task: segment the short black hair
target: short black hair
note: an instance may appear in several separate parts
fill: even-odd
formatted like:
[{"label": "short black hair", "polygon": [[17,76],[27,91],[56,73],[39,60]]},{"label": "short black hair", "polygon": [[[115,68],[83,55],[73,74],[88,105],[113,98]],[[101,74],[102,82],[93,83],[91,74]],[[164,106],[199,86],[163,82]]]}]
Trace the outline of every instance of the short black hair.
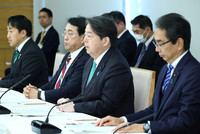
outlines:
[{"label": "short black hair", "polygon": [[114,45],[116,41],[117,37],[117,30],[115,25],[113,21],[110,19],[104,16],[94,16],[96,17],[88,18],[87,20],[87,24],[91,24],[90,25],[94,33],[95,33],[101,38],[99,39],[103,39],[105,37],[109,37],[110,39],[111,45]]},{"label": "short black hair", "polygon": [[26,30],[27,34],[28,37],[32,35],[32,24],[30,20],[23,15],[15,15],[17,16],[12,16],[8,18],[8,25],[12,25],[10,26],[17,28],[20,33],[22,30]]},{"label": "short black hair", "polygon": [[166,31],[166,37],[174,44],[175,44],[178,38],[182,38],[184,41],[184,48],[185,50],[189,50],[190,46],[191,36],[191,29],[190,24],[182,15],[175,13],[171,13],[164,15],[159,18],[156,22],[156,28],[165,29]]},{"label": "short black hair", "polygon": [[120,23],[121,21],[125,24],[123,25],[126,25],[125,17],[124,16],[121,12],[117,11],[112,11],[109,13],[104,13],[102,16],[108,17],[113,20],[116,24]]},{"label": "short black hair", "polygon": [[39,13],[42,12],[46,12],[48,15],[48,17],[53,17],[53,14],[51,10],[47,8],[42,8],[39,12]]},{"label": "short black hair", "polygon": [[81,16],[77,17],[74,17],[69,19],[68,22],[69,23],[72,25],[76,26],[77,28],[78,26],[78,31],[79,35],[81,35],[85,33],[86,23],[86,18]]},{"label": "short black hair", "polygon": [[145,29],[148,25],[150,27],[153,32],[153,30],[152,23],[149,17],[144,15],[140,15],[136,17],[131,21],[132,26],[133,25],[137,25],[138,24],[140,28]]}]

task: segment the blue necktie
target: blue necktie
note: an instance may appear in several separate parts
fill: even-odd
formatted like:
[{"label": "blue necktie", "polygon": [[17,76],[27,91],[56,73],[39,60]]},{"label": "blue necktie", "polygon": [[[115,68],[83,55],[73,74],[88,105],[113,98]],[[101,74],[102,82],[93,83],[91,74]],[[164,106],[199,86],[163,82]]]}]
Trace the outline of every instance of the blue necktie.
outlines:
[{"label": "blue necktie", "polygon": [[94,60],[93,63],[90,73],[87,84],[89,83],[96,69],[96,64]]},{"label": "blue necktie", "polygon": [[173,69],[173,66],[170,64],[168,68],[168,69],[165,80],[164,79],[163,88],[163,94],[166,90],[166,89],[168,86],[171,74],[171,70]]}]

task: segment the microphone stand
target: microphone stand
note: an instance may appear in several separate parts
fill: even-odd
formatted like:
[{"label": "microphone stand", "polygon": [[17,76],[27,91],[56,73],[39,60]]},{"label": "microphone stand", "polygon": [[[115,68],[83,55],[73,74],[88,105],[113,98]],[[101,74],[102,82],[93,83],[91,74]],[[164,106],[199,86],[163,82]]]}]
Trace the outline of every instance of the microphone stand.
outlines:
[{"label": "microphone stand", "polygon": [[[1,98],[9,91],[15,88],[20,84],[26,80],[32,75],[30,74],[28,75],[18,82],[14,84],[14,85],[9,88],[8,89],[8,90],[3,93],[0,97],[0,105],[1,103]],[[10,110],[5,107],[1,105],[0,106],[0,114],[9,114],[12,112]]]},{"label": "microphone stand", "polygon": [[47,122],[49,122],[49,116],[51,112],[53,109],[54,108],[57,106],[58,106],[69,103],[70,102],[76,102],[86,97],[82,96],[79,96],[79,97],[74,98],[70,100],[59,104],[55,104],[49,111],[46,118],[45,122],[43,121],[38,120],[34,120],[31,122],[32,130],[33,131],[39,134],[50,134],[61,133],[62,130],[59,128]]}]

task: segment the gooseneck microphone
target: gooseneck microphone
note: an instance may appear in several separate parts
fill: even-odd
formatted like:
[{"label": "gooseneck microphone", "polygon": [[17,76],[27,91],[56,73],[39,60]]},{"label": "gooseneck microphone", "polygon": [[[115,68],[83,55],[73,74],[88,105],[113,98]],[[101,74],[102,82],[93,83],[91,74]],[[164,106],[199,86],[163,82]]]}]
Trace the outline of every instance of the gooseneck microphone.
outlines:
[{"label": "gooseneck microphone", "polygon": [[153,114],[151,114],[142,118],[139,119],[131,122],[115,130],[113,133],[114,134],[119,130],[121,129],[129,126],[136,123],[141,123],[147,120],[149,120],[153,118],[154,118],[155,114],[154,112]]},{"label": "gooseneck microphone", "polygon": [[50,109],[47,115],[45,122],[43,121],[38,120],[34,120],[31,122],[32,130],[33,131],[39,134],[50,134],[61,133],[62,130],[59,128],[47,122],[49,122],[49,116],[54,107],[66,104],[70,102],[76,102],[85,98],[84,96],[79,96],[77,97],[72,99],[68,101],[62,103],[56,104]]},{"label": "gooseneck microphone", "polygon": [[[1,103],[1,98],[9,91],[16,88],[17,86],[26,80],[32,75],[30,74],[28,75],[18,82],[14,84],[14,85],[9,88],[8,89],[8,90],[3,93],[0,97],[0,105]],[[12,112],[10,110],[5,107],[1,105],[0,106],[0,114],[9,114]]]}]

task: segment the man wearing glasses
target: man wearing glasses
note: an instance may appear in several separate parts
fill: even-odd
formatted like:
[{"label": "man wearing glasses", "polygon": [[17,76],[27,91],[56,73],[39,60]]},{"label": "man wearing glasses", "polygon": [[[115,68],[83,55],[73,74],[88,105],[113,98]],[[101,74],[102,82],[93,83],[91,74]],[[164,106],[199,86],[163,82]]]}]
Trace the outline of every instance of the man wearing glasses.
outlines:
[{"label": "man wearing glasses", "polygon": [[[162,67],[166,62],[161,58],[155,50],[155,47],[152,41],[154,37],[154,34],[151,20],[146,16],[142,15],[139,15],[131,21],[132,25],[132,29],[134,33],[134,38],[135,36],[136,40],[140,42],[140,43],[137,48],[135,58],[131,65],[131,66],[139,68],[147,69],[156,71],[156,76],[158,76],[159,72]],[[157,77],[156,78],[157,80]]]},{"label": "man wearing glasses", "polygon": [[[190,46],[191,34],[190,25],[188,21],[182,16],[178,14],[174,13],[170,13],[159,18],[156,23],[155,42],[156,50],[159,54],[167,63],[161,70],[158,79],[153,99],[152,105],[146,109],[139,112],[128,115],[123,118],[107,117],[99,121],[96,125],[101,126],[102,124],[107,125],[117,125],[125,121],[126,118],[129,122],[134,121],[149,115],[154,114],[154,116],[151,120],[150,118],[143,121],[139,124],[135,124],[118,130],[117,132],[123,133],[132,132],[143,132],[155,134],[199,134],[200,120],[200,64],[191,54],[189,50]],[[127,123],[127,122],[120,125],[112,131],[114,131]]]},{"label": "man wearing glasses", "polygon": [[36,42],[38,45],[42,50],[46,58],[49,70],[48,75],[50,79],[53,73],[54,64],[56,52],[57,52],[60,41],[59,43],[59,36],[57,32],[52,25],[53,14],[52,13],[50,9],[46,8],[42,8],[39,12],[39,17],[38,17],[40,24],[41,25],[43,29],[42,32],[39,33],[36,39]]},{"label": "man wearing glasses", "polygon": [[38,98],[39,99],[45,100],[49,102],[56,102],[60,98],[73,98],[80,94],[81,90],[82,75],[84,66],[86,62],[89,58],[89,55],[87,54],[85,49],[83,45],[84,45],[83,38],[84,40],[84,35],[86,24],[85,20],[87,20],[83,17],[78,17],[76,18],[70,18],[63,34],[64,38],[64,43],[65,49],[69,51],[65,56],[62,61],[58,70],[51,80],[51,81],[44,85],[39,89],[33,85],[29,85],[24,88],[24,94],[27,98],[34,99]]}]

